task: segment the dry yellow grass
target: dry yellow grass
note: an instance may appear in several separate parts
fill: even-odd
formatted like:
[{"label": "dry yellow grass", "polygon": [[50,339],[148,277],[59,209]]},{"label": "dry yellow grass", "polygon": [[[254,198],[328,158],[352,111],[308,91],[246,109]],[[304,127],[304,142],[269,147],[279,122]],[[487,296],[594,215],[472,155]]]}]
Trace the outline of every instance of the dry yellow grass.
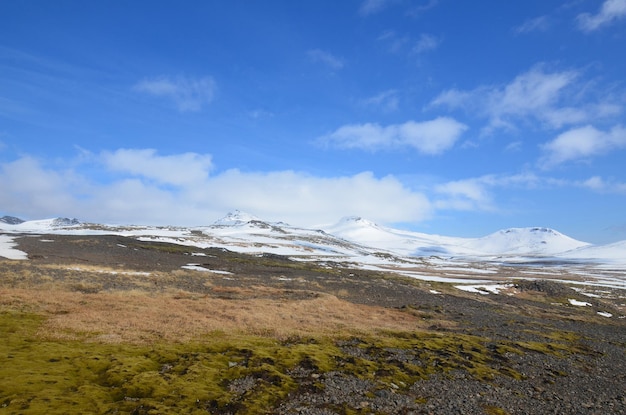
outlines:
[{"label": "dry yellow grass", "polygon": [[[292,336],[368,333],[380,330],[413,330],[426,327],[421,317],[397,310],[354,304],[327,294],[317,294],[309,299],[280,299],[280,289],[255,287],[251,289],[223,288],[230,294],[238,294],[238,299],[218,298],[180,291],[157,294],[151,294],[141,291],[104,292],[89,294],[58,289],[49,290],[14,288],[0,289],[0,307],[33,311],[45,314],[48,318],[38,333],[47,338],[67,339],[78,338],[91,341],[115,343],[119,342],[146,343],[162,340],[182,342],[219,332],[250,334],[284,338]],[[254,298],[251,294],[258,296],[261,291],[265,298]],[[276,298],[266,298],[273,293]]]}]

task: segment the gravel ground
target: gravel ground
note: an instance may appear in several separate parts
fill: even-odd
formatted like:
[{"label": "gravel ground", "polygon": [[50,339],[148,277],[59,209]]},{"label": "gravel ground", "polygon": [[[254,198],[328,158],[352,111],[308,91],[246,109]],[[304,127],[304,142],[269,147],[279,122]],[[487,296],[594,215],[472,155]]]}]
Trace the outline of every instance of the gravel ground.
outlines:
[{"label": "gravel ground", "polygon": [[[269,413],[317,415],[356,413],[370,414],[626,414],[626,320],[618,318],[626,293],[614,291],[612,301],[580,296],[568,286],[559,283],[538,281],[518,282],[518,295],[486,295],[466,293],[444,285],[436,285],[333,265],[330,270],[272,255],[257,258],[217,249],[198,249],[165,244],[144,242],[117,236],[48,236],[25,236],[18,239],[18,249],[27,252],[32,265],[80,264],[132,270],[139,272],[172,272],[189,263],[197,263],[206,268],[234,273],[220,282],[225,286],[264,285],[281,288],[295,299],[305,298],[312,291],[331,293],[352,302],[414,311],[427,319],[452,321],[455,326],[443,328],[433,324],[431,330],[446,333],[475,335],[496,342],[522,342],[545,341],[547,336],[556,333],[571,333],[576,339],[577,352],[571,353],[547,353],[530,350],[524,354],[509,353],[501,364],[521,374],[520,378],[502,375],[489,380],[477,379],[464,370],[443,371],[411,384],[392,384],[373,379],[363,379],[349,372],[337,371],[322,373],[313,366],[299,365],[289,374],[299,381],[299,388]],[[200,278],[187,275],[184,279],[170,278],[167,282],[147,289],[157,291],[169,288],[212,294]],[[93,282],[100,290],[136,289],[131,279],[108,274]],[[417,350],[386,350],[387,354],[397,362],[407,362],[417,358]],[[243,394],[255,385],[256,380],[243,378],[231,384],[231,389]],[[567,297],[592,302],[592,307],[573,307],[566,304]],[[50,270],[50,274],[60,281],[71,278],[71,273]],[[365,353],[354,345],[342,344],[345,353]],[[0,275],[5,275],[13,264],[9,261],[0,262]],[[598,317],[596,311],[609,310],[615,313],[613,318]],[[430,293],[433,286],[442,294]],[[4,286],[20,283],[3,281]],[[200,251],[206,256],[191,256]]]}]

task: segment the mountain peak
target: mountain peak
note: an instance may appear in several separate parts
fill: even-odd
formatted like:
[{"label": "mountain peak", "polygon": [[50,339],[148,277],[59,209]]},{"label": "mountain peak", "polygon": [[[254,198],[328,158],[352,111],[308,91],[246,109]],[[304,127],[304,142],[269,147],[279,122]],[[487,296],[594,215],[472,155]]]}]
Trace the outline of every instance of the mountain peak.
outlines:
[{"label": "mountain peak", "polygon": [[563,234],[553,229],[544,227],[526,227],[524,228],[512,228],[504,229],[498,232],[505,234],[524,234],[545,235],[553,235],[558,236]]},{"label": "mountain peak", "polygon": [[359,216],[347,216],[340,219],[339,224],[342,225],[346,225],[357,224],[363,226],[368,226],[375,227],[378,225],[377,224],[373,222],[363,218]]},{"label": "mountain peak", "polygon": [[78,219],[74,218],[63,218],[59,217],[59,218],[52,219],[51,226],[56,227],[64,227],[80,225],[81,223]]},{"label": "mountain peak", "polygon": [[237,210],[233,210],[226,215],[222,218],[213,223],[214,225],[223,226],[231,226],[245,224],[254,221],[261,221],[259,218],[251,214]]},{"label": "mountain peak", "polygon": [[4,216],[0,218],[0,222],[5,223],[11,225],[17,225],[24,222],[25,221],[21,219],[16,217],[10,216]]}]

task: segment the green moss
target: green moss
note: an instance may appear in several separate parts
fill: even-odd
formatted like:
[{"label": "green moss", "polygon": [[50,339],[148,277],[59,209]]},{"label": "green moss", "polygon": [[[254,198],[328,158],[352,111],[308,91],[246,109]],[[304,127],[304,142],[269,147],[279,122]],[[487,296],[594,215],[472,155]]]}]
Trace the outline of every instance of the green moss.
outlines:
[{"label": "green moss", "polygon": [[[40,316],[20,313],[2,313],[0,317],[0,337],[4,339],[0,347],[0,407],[0,412],[13,413],[55,413],[55,407],[60,414],[72,408],[71,412],[80,413],[131,412],[140,407],[155,413],[188,413],[193,410],[226,409],[235,405],[250,414],[263,413],[296,388],[297,384],[287,373],[293,367],[304,364],[321,372],[334,369],[338,349],[330,339],[284,344],[272,339],[251,336],[225,335],[188,344],[163,344],[151,346],[113,345],[65,341],[47,341],[36,338],[36,331],[42,320]],[[232,381],[247,377],[254,378],[254,388],[245,392],[245,400],[230,388]]]},{"label": "green moss", "polygon": [[166,253],[175,254],[189,254],[192,252],[192,248],[188,246],[165,243],[159,242],[149,242],[151,243],[139,244],[134,245],[138,248],[148,250],[152,250]]},{"label": "green moss", "polygon": [[[0,312],[0,401],[0,414],[71,413],[207,413],[232,412],[252,414],[267,413],[298,388],[298,380],[291,375],[293,368],[300,367],[320,376],[331,371],[339,371],[371,381],[384,388],[408,389],[413,383],[434,374],[462,370],[478,380],[489,381],[503,375],[519,379],[523,377],[508,364],[507,356],[511,353],[549,353],[559,356],[582,351],[577,338],[566,333],[548,332],[550,341],[495,342],[483,337],[454,333],[386,331],[358,338],[347,337],[292,338],[282,341],[266,337],[215,332],[209,337],[185,344],[172,343],[143,346],[123,344],[115,345],[74,341],[53,341],[37,338],[37,330],[44,320],[39,315],[17,312]],[[363,408],[340,407],[340,413],[360,413]],[[492,414],[501,414],[498,408],[484,408]],[[317,382],[314,387],[322,391],[324,382]]]},{"label": "green moss", "polygon": [[494,406],[486,406],[485,405],[484,410],[487,415],[508,415],[509,413],[501,408]]}]

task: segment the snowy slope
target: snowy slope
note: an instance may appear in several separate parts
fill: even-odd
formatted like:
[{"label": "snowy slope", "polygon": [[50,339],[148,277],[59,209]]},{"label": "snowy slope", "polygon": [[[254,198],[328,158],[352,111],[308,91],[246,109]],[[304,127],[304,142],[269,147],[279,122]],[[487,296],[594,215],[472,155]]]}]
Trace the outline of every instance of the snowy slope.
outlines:
[{"label": "snowy slope", "polygon": [[464,238],[441,236],[401,230],[385,227],[359,217],[345,217],[335,224],[324,228],[327,232],[345,239],[382,250],[393,252],[398,255],[409,256],[425,256],[436,255],[449,256],[473,254],[479,254],[473,250],[462,246],[468,240]]},{"label": "snowy slope", "polygon": [[482,238],[473,239],[464,243],[463,246],[482,253],[485,255],[517,255],[540,256],[549,256],[554,255],[590,245],[590,244],[576,240],[560,233],[552,229],[535,227],[536,228],[512,228],[498,231]]},{"label": "snowy slope", "polygon": [[28,233],[37,232],[46,232],[68,228],[80,228],[81,222],[76,219],[62,218],[52,218],[49,219],[26,221],[19,222],[15,221],[11,221],[14,223],[8,223],[4,221],[0,222],[0,231],[15,232],[24,232]]},{"label": "snowy slope", "polygon": [[368,255],[370,249],[359,244],[349,242],[320,230],[307,229],[291,226],[282,222],[266,222],[252,215],[239,211],[235,211],[230,213],[210,226],[194,228],[194,230],[202,232],[207,238],[211,238],[211,242],[218,245],[222,244],[229,249],[241,252],[268,252],[287,255],[357,256]]},{"label": "snowy slope", "polygon": [[593,260],[607,262],[621,263],[622,264],[626,263],[626,239],[615,243],[599,246],[588,245],[562,254],[561,256],[565,258],[580,259]]}]

